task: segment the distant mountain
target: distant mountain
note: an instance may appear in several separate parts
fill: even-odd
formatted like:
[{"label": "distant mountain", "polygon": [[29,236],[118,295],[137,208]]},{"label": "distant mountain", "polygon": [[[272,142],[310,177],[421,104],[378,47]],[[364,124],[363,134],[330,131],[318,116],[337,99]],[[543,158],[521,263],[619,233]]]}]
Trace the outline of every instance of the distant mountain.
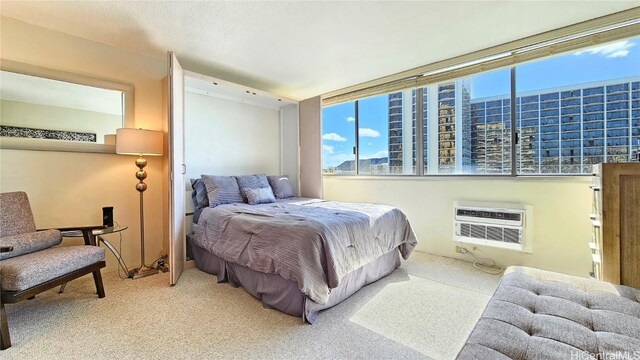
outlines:
[{"label": "distant mountain", "polygon": [[[381,157],[383,158],[360,159],[359,167],[360,173],[370,173],[370,169],[371,165],[377,165],[384,164],[388,163],[388,157]],[[336,170],[341,171],[353,171],[355,168],[354,163],[355,165],[355,160],[349,160],[345,161],[336,167]]]}]

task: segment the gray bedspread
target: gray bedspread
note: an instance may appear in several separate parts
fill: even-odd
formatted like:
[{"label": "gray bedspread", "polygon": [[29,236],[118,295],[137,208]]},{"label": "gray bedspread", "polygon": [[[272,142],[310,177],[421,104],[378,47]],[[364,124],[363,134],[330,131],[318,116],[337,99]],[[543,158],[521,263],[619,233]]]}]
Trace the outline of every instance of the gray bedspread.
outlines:
[{"label": "gray bedspread", "polygon": [[415,235],[405,215],[396,208],[383,205],[344,203],[315,199],[294,198],[263,205],[233,204],[204,209],[194,232],[194,243],[227,261],[242,265],[259,272],[277,274],[287,279],[296,281],[300,290],[312,300],[320,304],[326,304],[331,288],[336,288],[344,276],[398,247],[406,260],[417,243]]}]

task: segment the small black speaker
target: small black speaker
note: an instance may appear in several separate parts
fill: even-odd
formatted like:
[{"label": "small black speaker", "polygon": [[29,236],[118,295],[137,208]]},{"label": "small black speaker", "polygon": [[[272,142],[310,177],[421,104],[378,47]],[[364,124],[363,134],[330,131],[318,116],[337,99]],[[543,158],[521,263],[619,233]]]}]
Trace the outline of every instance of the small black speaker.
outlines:
[{"label": "small black speaker", "polygon": [[103,225],[106,227],[113,227],[114,224],[113,219],[113,207],[104,207],[102,208],[103,214]]}]

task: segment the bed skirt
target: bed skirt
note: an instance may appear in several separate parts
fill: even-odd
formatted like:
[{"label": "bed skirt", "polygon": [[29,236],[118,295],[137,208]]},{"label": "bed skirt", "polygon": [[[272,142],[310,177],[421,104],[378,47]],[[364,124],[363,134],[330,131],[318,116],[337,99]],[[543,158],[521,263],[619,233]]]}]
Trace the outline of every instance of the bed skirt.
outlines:
[{"label": "bed skirt", "polygon": [[192,242],[192,253],[197,266],[201,270],[217,276],[219,282],[227,281],[236,286],[240,286],[256,298],[260,299],[266,308],[273,308],[293,316],[300,316],[304,322],[314,323],[319,312],[334,306],[345,300],[363,287],[380,279],[392,273],[400,264],[400,255],[398,249],[394,249],[368,264],[348,274],[340,281],[340,285],[336,288],[332,289],[326,304],[319,304],[310,299],[300,291],[295,281],[285,279],[279,275],[258,272],[234,263],[227,262]]}]

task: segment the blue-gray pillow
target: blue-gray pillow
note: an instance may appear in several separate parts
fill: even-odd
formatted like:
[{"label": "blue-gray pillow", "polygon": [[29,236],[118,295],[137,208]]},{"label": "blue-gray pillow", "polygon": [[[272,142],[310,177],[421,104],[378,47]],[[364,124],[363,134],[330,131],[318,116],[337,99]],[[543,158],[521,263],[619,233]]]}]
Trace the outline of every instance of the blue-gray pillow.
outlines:
[{"label": "blue-gray pillow", "polygon": [[269,183],[276,198],[281,199],[289,198],[295,196],[293,189],[289,181],[288,176],[268,176],[267,178]]},{"label": "blue-gray pillow", "polygon": [[272,203],[275,202],[275,198],[271,188],[269,187],[263,187],[261,188],[245,188],[244,190],[249,204],[252,205],[268,203]]},{"label": "blue-gray pillow", "polygon": [[201,177],[207,190],[207,194],[209,201],[209,207],[215,207],[224,204],[239,203],[243,201],[235,176],[220,176],[202,175]]},{"label": "blue-gray pillow", "polygon": [[261,188],[270,187],[269,183],[265,174],[257,174],[255,175],[236,176],[237,182],[243,199],[246,203],[248,200],[245,191],[246,188],[255,189]]},{"label": "blue-gray pillow", "polygon": [[210,206],[209,205],[209,200],[207,194],[207,190],[205,185],[202,179],[190,179],[192,188],[193,189],[192,194],[192,200],[194,204],[194,209],[198,209]]}]

